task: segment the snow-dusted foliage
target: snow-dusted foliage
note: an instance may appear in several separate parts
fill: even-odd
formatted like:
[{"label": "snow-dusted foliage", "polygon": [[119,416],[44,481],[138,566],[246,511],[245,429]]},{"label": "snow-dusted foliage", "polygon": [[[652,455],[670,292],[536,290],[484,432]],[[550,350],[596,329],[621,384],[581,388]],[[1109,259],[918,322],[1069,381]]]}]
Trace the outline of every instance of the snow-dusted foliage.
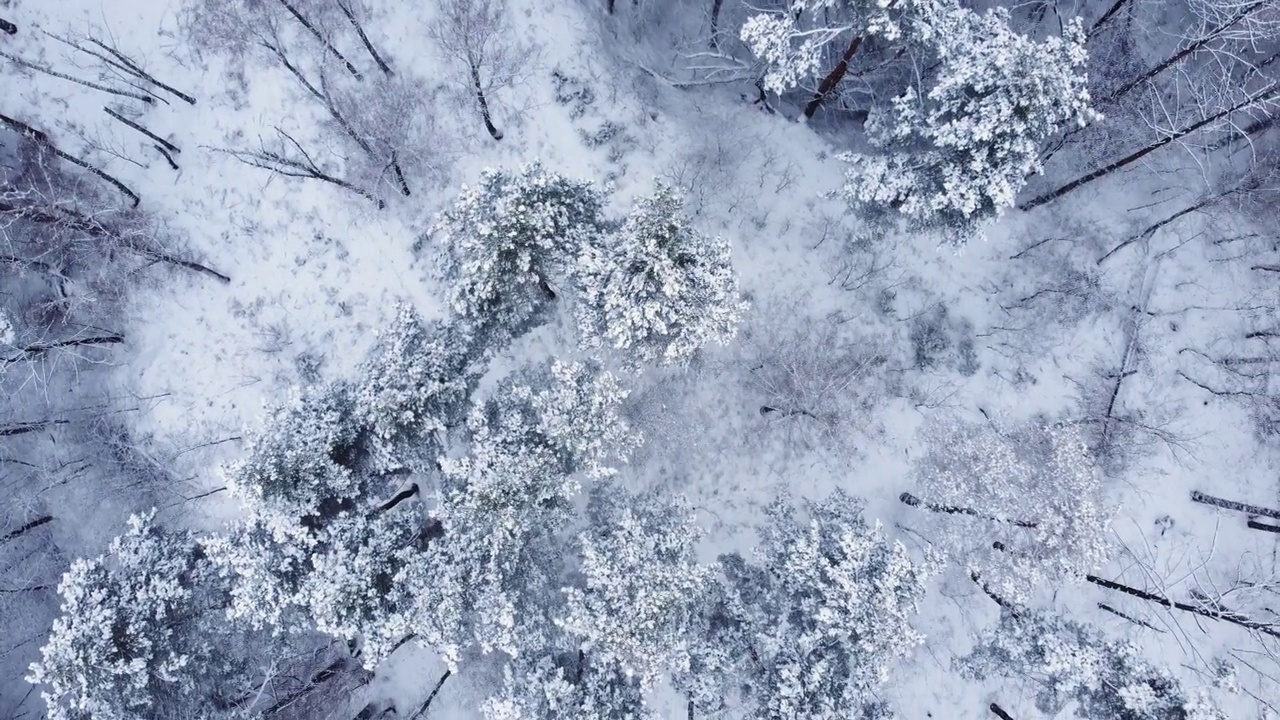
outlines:
[{"label": "snow-dusted foliage", "polygon": [[938,546],[950,549],[969,570],[978,572],[990,589],[1012,603],[1026,602],[1037,588],[1060,587],[1062,582],[1077,580],[1104,564],[1110,555],[1110,519],[1114,512],[1104,497],[1101,475],[1076,427],[1032,424],[1016,425],[994,420],[971,424],[950,423],[935,426],[926,431],[926,449],[916,466],[920,502],[934,511],[929,516],[940,534]]},{"label": "snow-dusted foliage", "polygon": [[[888,679],[893,663],[908,654],[923,638],[910,626],[934,563],[914,561],[901,543],[890,541],[878,524],[870,527],[862,518],[862,502],[840,491],[825,500],[808,504],[808,518],[799,518],[786,498],[770,506],[765,523],[758,529],[763,543],[749,560],[735,554],[720,558],[725,572],[722,596],[713,600],[702,645],[694,652],[694,672],[677,680],[706,711],[718,710],[717,696],[728,697],[736,687],[743,688],[732,717],[790,720],[873,716],[883,711],[873,692]],[[700,674],[718,672],[717,690]]]},{"label": "snow-dusted foliage", "polygon": [[548,655],[517,658],[504,669],[504,681],[500,691],[482,703],[481,708],[485,720],[546,720],[550,718],[577,718],[583,720],[659,720],[660,716],[645,705],[640,679],[627,673],[616,663],[602,662],[583,653],[559,653]]},{"label": "snow-dusted foliage", "polygon": [[566,274],[565,263],[606,229],[602,214],[605,195],[587,182],[572,180],[533,163],[514,172],[486,169],[475,188],[464,188],[455,203],[441,214],[432,234],[441,244],[443,276],[450,285],[449,305],[456,318],[480,338],[491,338],[491,345],[500,345],[503,338],[518,336],[535,324],[553,295],[551,283]]},{"label": "snow-dusted foliage", "polygon": [[245,457],[227,468],[225,473],[230,492],[241,499],[249,511],[292,521],[305,516],[319,515],[324,502],[333,498],[350,498],[360,494],[360,479],[353,469],[360,429],[354,417],[354,403],[349,388],[340,384],[294,391],[284,403],[269,409],[261,429],[251,435]]},{"label": "snow-dusted foliage", "polygon": [[613,473],[609,461],[623,458],[635,439],[618,412],[625,393],[611,375],[577,364],[555,362],[546,371],[505,381],[467,420],[471,443],[467,457],[442,459],[442,492],[433,514],[442,526],[443,537],[432,543],[415,629],[428,643],[442,650],[449,662],[456,663],[460,649],[474,644],[483,652],[501,650],[512,656],[548,646],[550,599],[560,593],[555,534],[569,523],[580,477],[603,478]]},{"label": "snow-dusted foliage", "polygon": [[887,105],[873,108],[867,123],[868,140],[879,150],[874,154],[847,153],[842,157],[850,163],[843,195],[856,210],[876,212],[895,211],[917,227],[941,227],[958,240],[972,234],[979,225],[1009,208],[1028,177],[1041,171],[1039,156],[1043,142],[1066,124],[1082,125],[1094,118],[1083,67],[1086,57],[1084,32],[1080,18],[1065,22],[1061,36],[1037,41],[1011,29],[1008,10],[998,7],[980,14],[949,0],[912,0],[904,26],[909,43],[923,48],[923,64],[937,66],[920,86],[908,86]]},{"label": "snow-dusted foliage", "polygon": [[370,449],[375,465],[384,470],[394,469],[409,456],[432,463],[442,449],[440,435],[463,420],[481,368],[472,367],[478,353],[472,342],[454,326],[445,322],[428,323],[408,304],[400,307],[394,322],[382,331],[375,347],[358,371],[354,413],[370,433]]},{"label": "snow-dusted foliage", "polygon": [[708,342],[726,343],[732,338],[745,304],[740,300],[727,241],[698,233],[684,212],[682,196],[669,186],[659,184],[654,194],[640,200],[620,230],[584,247],[574,270],[581,287],[577,307],[581,341],[588,347],[607,346],[627,352],[627,359],[636,364],[658,360],[665,364],[682,364]]},{"label": "snow-dusted foliage", "polygon": [[619,665],[627,676],[636,676],[645,687],[669,671],[688,672],[691,614],[709,588],[714,570],[696,563],[694,545],[701,534],[689,505],[682,499],[664,500],[651,495],[631,496],[612,483],[598,485],[592,493],[590,528],[580,535],[582,587],[566,587],[567,612],[558,625],[581,642],[581,649],[595,661]]},{"label": "snow-dusted foliage", "polygon": [[754,14],[741,28],[740,38],[765,65],[765,89],[780,93],[800,86],[812,90],[818,77],[831,73],[837,56],[855,54],[864,42],[877,41],[908,55],[915,71],[879,78],[888,88],[876,94],[892,100],[870,106],[866,131],[874,152],[841,155],[849,164],[845,186],[839,193],[854,209],[870,217],[903,217],[914,228],[941,228],[954,240],[968,239],[985,222],[1012,206],[1027,177],[1040,171],[1039,155],[1043,142],[1062,127],[1094,120],[1084,67],[1086,58],[1084,29],[1079,18],[1065,22],[1060,36],[1037,41],[1012,29],[1008,10],[999,7],[980,13],[954,0],[794,0],[781,10]]},{"label": "snow-dusted foliage", "polygon": [[900,3],[883,0],[790,0],[773,12],[759,12],[749,17],[740,30],[740,38],[753,54],[765,64],[764,87],[771,92],[780,93],[809,84],[818,76],[829,71],[822,64],[827,57],[831,45],[837,41],[848,42],[854,36],[881,35],[887,40],[896,40],[900,31],[890,15],[890,8],[900,8]]},{"label": "snow-dusted foliage", "polygon": [[44,695],[50,720],[141,720],[161,717],[214,716],[212,709],[197,712],[219,669],[216,659],[218,639],[215,625],[204,621],[204,613],[219,580],[190,533],[169,533],[156,526],[153,512],[130,518],[128,531],[111,543],[108,553],[97,558],[76,560],[60,582],[61,615],[54,623],[40,661],[32,665],[28,681],[45,685]]},{"label": "snow-dusted foliage", "polygon": [[1110,637],[1095,627],[1074,622],[1052,612],[1021,611],[1005,614],[1002,622],[983,637],[974,651],[960,661],[961,672],[976,679],[997,676],[1034,680],[1037,691],[1037,703],[1043,712],[1057,716],[1068,703],[1074,702],[1074,716],[1087,720],[1224,720],[1225,716],[1205,694],[1187,690],[1168,668],[1157,666],[1142,657],[1138,648],[1127,640]]}]

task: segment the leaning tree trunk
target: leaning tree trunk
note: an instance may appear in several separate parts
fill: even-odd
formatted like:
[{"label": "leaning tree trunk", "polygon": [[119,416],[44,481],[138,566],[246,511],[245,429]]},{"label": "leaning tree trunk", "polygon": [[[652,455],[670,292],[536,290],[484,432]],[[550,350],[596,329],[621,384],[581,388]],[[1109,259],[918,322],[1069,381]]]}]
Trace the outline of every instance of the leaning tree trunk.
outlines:
[{"label": "leaning tree trunk", "polygon": [[710,18],[710,44],[713,49],[718,49],[718,27],[720,14],[723,4],[723,0],[713,0],[713,3]]},{"label": "leaning tree trunk", "polygon": [[1199,491],[1192,491],[1191,500],[1198,503],[1206,504],[1226,509],[1233,510],[1255,516],[1262,516],[1271,518],[1280,519],[1280,511],[1272,509],[1211,496]]},{"label": "leaning tree trunk", "polygon": [[1234,105],[1166,136],[1133,153],[1068,183],[1054,190],[1017,206],[1019,210],[1026,211],[1057,199],[1087,184],[1136,162],[1148,155],[1209,125],[1253,104],[1271,99],[1280,94],[1280,82],[1273,82],[1268,87],[1256,94]]},{"label": "leaning tree trunk", "polygon": [[1090,27],[1087,37],[1091,37],[1118,13],[1122,9],[1132,0],[1118,0]]},{"label": "leaning tree trunk", "polygon": [[1174,54],[1146,72],[1134,78],[1110,95],[1108,100],[1113,102],[1129,92],[1142,83],[1153,78],[1192,54],[1199,50],[1222,33],[1260,8],[1265,4],[1267,0],[1257,0],[1220,26],[1212,29],[1200,39]]},{"label": "leaning tree trunk", "polygon": [[2,18],[0,18],[0,30],[10,35],[13,35],[17,33],[17,26],[13,23]]},{"label": "leaning tree trunk", "polygon": [[1011,716],[996,703],[990,703],[989,708],[990,712],[997,716],[1001,720],[1014,720]]},{"label": "leaning tree trunk", "polygon": [[1105,588],[1117,591],[1167,607],[1192,613],[1206,618],[1227,622],[1280,639],[1280,630],[1275,624],[1256,621],[1178,601],[1174,601],[1162,596],[1092,575],[1085,575],[1087,581]]},{"label": "leaning tree trunk", "polygon": [[328,53],[332,55],[344,65],[350,74],[358,80],[363,80],[363,76],[359,71],[340,51],[335,48],[313,24],[286,0],[278,0],[295,19],[307,29],[325,48]]},{"label": "leaning tree trunk", "polygon": [[488,104],[483,89],[478,64],[470,63],[470,72],[475,94],[486,130],[496,140],[501,141],[505,135],[493,124]]},{"label": "leaning tree trunk", "polygon": [[840,60],[822,81],[815,95],[806,106],[804,112],[805,118],[812,118],[829,94],[836,88],[847,72],[849,63],[857,52],[863,39],[861,34],[853,38]]},{"label": "leaning tree trunk", "polygon": [[34,529],[52,521],[53,516],[45,515],[26,523],[20,527],[0,537],[0,544],[13,540]]},{"label": "leaning tree trunk", "polygon": [[451,675],[451,670],[446,670],[440,678],[431,693],[417,710],[411,715],[409,720],[415,720],[420,717],[425,713],[445,682]]},{"label": "leaning tree trunk", "polygon": [[995,522],[1002,522],[1029,529],[1034,529],[1038,527],[1038,523],[1034,521],[1016,520],[1002,520],[996,517],[982,513],[972,508],[964,507],[940,505],[925,502],[908,492],[902,492],[899,498],[902,503],[914,507],[920,507],[933,512],[965,515]]}]

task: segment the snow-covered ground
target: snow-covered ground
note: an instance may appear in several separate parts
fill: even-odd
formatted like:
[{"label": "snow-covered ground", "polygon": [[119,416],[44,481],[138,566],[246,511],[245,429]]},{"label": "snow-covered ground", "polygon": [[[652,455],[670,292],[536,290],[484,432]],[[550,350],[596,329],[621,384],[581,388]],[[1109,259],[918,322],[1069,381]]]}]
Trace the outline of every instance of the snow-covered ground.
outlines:
[{"label": "snow-covered ground", "polygon": [[[1189,219],[1096,263],[1104,252],[1179,206],[1150,204],[1159,179],[1143,168],[1091,186],[1050,207],[1010,216],[960,252],[921,236],[897,236],[869,246],[852,243],[859,223],[826,195],[843,181],[831,137],[742,100],[739,86],[672,89],[638,69],[602,3],[513,1],[517,37],[530,51],[518,84],[499,93],[495,120],[506,132],[500,143],[488,137],[469,103],[435,89],[442,62],[424,39],[431,3],[381,3],[367,29],[398,73],[423,87],[413,111],[437,118],[422,150],[444,158],[440,172],[407,177],[412,196],[389,195],[386,210],[322,182],[283,178],[239,162],[221,149],[250,147],[278,126],[311,138],[324,115],[281,67],[249,56],[240,82],[230,78],[232,59],[209,51],[196,58],[182,40],[180,0],[17,0],[2,11],[21,31],[0,41],[6,52],[64,69],[96,67],[90,58],[42,33],[108,36],[163,81],[198,98],[195,106],[176,100],[147,107],[7,64],[0,110],[43,127],[66,151],[93,160],[131,186],[180,243],[176,249],[230,277],[231,283],[171,270],[135,291],[120,326],[129,341],[113,380],[120,390],[155,399],[135,422],[160,447],[187,448],[239,436],[319,358],[319,376],[332,380],[350,373],[402,297],[431,317],[443,312],[428,230],[434,215],[483,168],[539,160],[569,176],[614,183],[620,208],[660,177],[687,191],[701,231],[729,238],[749,309],[734,345],[709,349],[689,372],[656,371],[625,377],[646,445],[622,475],[628,484],[662,486],[689,496],[710,531],[705,555],[746,548],[761,507],[780,488],[814,499],[839,486],[868,500],[868,513],[914,548],[925,513],[897,501],[913,485],[920,427],[949,416],[977,423],[985,413],[1082,420],[1123,372],[1116,406],[1150,427],[1124,426],[1132,453],[1107,476],[1118,552],[1097,575],[1172,597],[1209,583],[1274,581],[1277,535],[1248,529],[1243,516],[1189,501],[1192,490],[1272,507],[1278,499],[1274,445],[1259,442],[1241,397],[1213,395],[1179,373],[1218,387],[1221,377],[1191,349],[1218,358],[1249,330],[1238,307],[1275,303],[1264,274],[1225,260],[1259,239],[1214,243],[1250,231]],[[985,718],[993,701],[1019,719],[1039,717],[1030,683],[961,680],[952,665],[1000,612],[957,567],[937,579],[917,624],[927,643],[897,669],[885,692],[904,718]],[[1057,605],[1139,644],[1201,686],[1214,659],[1235,659],[1241,691],[1224,706],[1230,718],[1277,717],[1276,660],[1240,630],[1087,584],[1046,590]],[[770,392],[752,368],[764,352],[812,361],[834,352],[865,353],[882,359],[825,400],[844,408],[845,422],[832,433],[804,425],[805,418],[761,414]],[[410,708],[430,691],[443,666],[430,653],[417,649],[397,654],[369,688]],[[931,368],[917,369],[909,336],[912,319],[944,308],[957,343],[971,340],[976,367],[957,351]],[[234,440],[186,451],[179,463],[197,493],[221,487],[220,464],[238,456]],[[475,717],[474,694],[463,677],[443,687],[432,717]],[[102,112],[105,103],[182,148],[173,171],[142,136]],[[595,98],[578,118],[556,96],[553,69],[589,83]],[[221,492],[200,500],[196,523],[216,529],[238,508]],[[582,139],[609,121],[622,135],[596,148]],[[654,699],[667,718],[682,716],[676,698]],[[1151,625],[1146,628],[1096,607],[1099,601]],[[1061,291],[1074,282],[1088,300]]]}]

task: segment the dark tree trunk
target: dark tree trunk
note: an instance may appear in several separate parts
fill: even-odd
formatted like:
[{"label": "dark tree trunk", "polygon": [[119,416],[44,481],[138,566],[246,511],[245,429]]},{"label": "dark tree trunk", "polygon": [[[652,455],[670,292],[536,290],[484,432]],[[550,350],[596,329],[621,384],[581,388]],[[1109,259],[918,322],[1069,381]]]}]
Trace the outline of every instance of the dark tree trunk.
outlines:
[{"label": "dark tree trunk", "polygon": [[861,35],[854,37],[836,65],[821,82],[817,91],[805,108],[804,113],[805,118],[812,118],[827,96],[836,88],[847,72],[849,63],[856,54],[863,39]]},{"label": "dark tree trunk", "polygon": [[24,358],[41,355],[51,350],[63,348],[98,345],[119,344],[124,343],[124,337],[120,335],[108,335],[104,336],[94,336],[50,342],[40,342],[31,344],[19,349],[18,353],[7,358],[0,362],[0,368],[18,362]]},{"label": "dark tree trunk", "polygon": [[614,13],[615,5],[615,0],[607,0],[607,11],[610,15]]},{"label": "dark tree trunk", "polygon": [[1019,615],[1019,610],[1018,606],[992,591],[986,583],[982,579],[978,572],[971,571],[970,576],[972,581],[995,603],[1015,617]]},{"label": "dark tree trunk", "polygon": [[1262,516],[1280,520],[1280,511],[1272,509],[1211,496],[1199,491],[1192,491],[1191,496],[1191,501],[1240,512],[1255,516]]},{"label": "dark tree trunk", "polygon": [[695,720],[695,705],[693,699],[689,698],[687,701],[687,720]]},{"label": "dark tree trunk", "polygon": [[1142,83],[1153,78],[1180,61],[1202,48],[1221,33],[1265,5],[1266,0],[1257,0],[1223,24],[1210,30],[1204,37],[1171,56],[1146,72],[1134,78],[1117,90],[1108,98],[1113,102],[1129,92]]},{"label": "dark tree trunk", "polygon": [[121,122],[131,128],[143,134],[162,146],[171,153],[176,154],[180,154],[180,148],[165,139],[158,136],[139,124],[122,116],[118,113],[109,108],[103,107],[104,111],[113,118]]},{"label": "dark tree trunk", "polygon": [[989,708],[990,712],[997,716],[1001,720],[1015,720],[996,703],[990,703]]},{"label": "dark tree trunk", "polygon": [[0,114],[0,122],[10,126],[25,138],[34,143],[39,147],[48,150],[57,156],[88,171],[107,182],[132,200],[132,206],[136,208],[140,201],[140,197],[120,181],[112,176],[82,160],[66,153],[59,149],[53,144],[45,133],[13,118]]},{"label": "dark tree trunk", "polygon": [[723,0],[713,0],[712,8],[710,18],[710,44],[712,48],[718,49],[718,29],[719,17],[723,4]]},{"label": "dark tree trunk", "polygon": [[393,150],[390,161],[390,165],[397,182],[399,190],[403,196],[410,196],[411,192],[401,168],[398,163],[396,154]]},{"label": "dark tree trunk", "polygon": [[1254,519],[1250,519],[1246,522],[1248,528],[1262,531],[1280,534],[1280,526],[1260,522]]},{"label": "dark tree trunk", "polygon": [[296,19],[325,47],[328,52],[345,65],[346,69],[358,80],[363,80],[363,76],[353,64],[349,61],[324,37],[322,33],[286,0],[278,0],[292,16]]},{"label": "dark tree trunk", "polygon": [[1158,632],[1163,632],[1143,620],[1136,618],[1116,609],[1105,603],[1097,603],[1097,607],[1103,611],[1108,612],[1124,619],[1130,622]]},{"label": "dark tree trunk", "polygon": [[0,437],[21,435],[39,431],[47,427],[69,424],[68,420],[45,420],[35,422],[19,423],[15,425],[5,426],[0,426]]},{"label": "dark tree trunk", "polygon": [[0,18],[0,30],[10,35],[13,35],[17,33],[17,26],[13,23],[2,18]]},{"label": "dark tree trunk", "polygon": [[191,105],[196,105],[195,98],[159,81],[143,70],[132,60],[115,49],[93,38],[89,38],[89,41],[97,45],[113,55],[124,64],[124,69],[183,100]]},{"label": "dark tree trunk", "polygon": [[1145,591],[1091,575],[1087,575],[1085,580],[1108,589],[1114,590],[1168,607],[1188,612],[1211,619],[1228,622],[1248,629],[1257,631],[1273,637],[1280,638],[1280,630],[1272,624],[1250,620],[1219,611],[1211,610],[1198,606],[1176,601]]},{"label": "dark tree trunk", "polygon": [[431,693],[417,710],[410,716],[409,720],[416,720],[425,713],[445,682],[451,676],[451,670],[446,670],[440,678]]},{"label": "dark tree trunk", "polygon": [[951,514],[960,514],[997,522],[1003,522],[1020,527],[1032,529],[1038,527],[1038,523],[1033,521],[1013,520],[1001,520],[995,517],[981,513],[972,508],[936,505],[924,502],[907,491],[899,496],[901,502],[913,507],[920,507],[930,511]]},{"label": "dark tree trunk", "polygon": [[470,67],[470,72],[476,97],[485,127],[494,140],[501,141],[505,135],[493,124],[488,104],[484,93],[478,66],[472,63]]},{"label": "dark tree trunk", "polygon": [[1134,163],[1165,146],[1197,131],[1252,104],[1268,100],[1280,93],[1280,84],[1272,83],[1263,91],[1243,101],[1166,136],[1129,155],[1070,182],[1053,191],[1040,196],[1018,206],[1019,210],[1026,211],[1055,200],[1080,187]]},{"label": "dark tree trunk", "polygon": [[1131,244],[1150,237],[1161,228],[1187,215],[1197,211],[1216,200],[1222,196],[1212,196],[1184,209],[1153,224],[1136,235],[1124,241],[1102,256],[1096,263],[1100,265],[1118,251]]},{"label": "dark tree trunk", "polygon": [[539,276],[538,281],[539,287],[548,301],[553,301],[557,299],[557,294],[547,281]]},{"label": "dark tree trunk", "polygon": [[1118,0],[1090,27],[1087,37],[1089,39],[1132,0]]},{"label": "dark tree trunk", "polygon": [[0,537],[0,544],[10,541],[34,529],[52,521],[53,517],[46,515],[28,522],[15,530],[8,533]]},{"label": "dark tree trunk", "polygon": [[382,514],[394,508],[406,500],[419,495],[419,487],[416,483],[395,495],[376,510],[376,514]]},{"label": "dark tree trunk", "polygon": [[78,78],[59,72],[47,67],[30,62],[4,52],[0,52],[0,56],[5,58],[17,64],[58,78],[76,83],[96,90],[123,97],[134,99],[149,104],[154,104],[154,98],[147,96],[120,90]]},{"label": "dark tree trunk", "polygon": [[352,25],[356,31],[362,43],[370,55],[383,73],[391,77],[394,73],[375,48],[367,36],[361,25],[350,8],[349,3],[345,0],[338,0],[338,5]]}]

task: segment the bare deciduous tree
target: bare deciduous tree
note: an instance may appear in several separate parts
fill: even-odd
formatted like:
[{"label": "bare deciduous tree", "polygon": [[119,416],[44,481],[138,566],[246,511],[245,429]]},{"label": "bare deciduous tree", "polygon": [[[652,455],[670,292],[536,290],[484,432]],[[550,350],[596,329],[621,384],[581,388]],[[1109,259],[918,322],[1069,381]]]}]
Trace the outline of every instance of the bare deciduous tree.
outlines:
[{"label": "bare deciduous tree", "polygon": [[474,100],[487,132],[496,140],[501,140],[504,134],[494,124],[491,102],[495,93],[508,87],[518,79],[521,68],[527,64],[528,51],[516,45],[509,22],[505,0],[442,0],[437,7],[437,18],[430,31],[439,48],[456,66],[459,72],[453,81]]}]

